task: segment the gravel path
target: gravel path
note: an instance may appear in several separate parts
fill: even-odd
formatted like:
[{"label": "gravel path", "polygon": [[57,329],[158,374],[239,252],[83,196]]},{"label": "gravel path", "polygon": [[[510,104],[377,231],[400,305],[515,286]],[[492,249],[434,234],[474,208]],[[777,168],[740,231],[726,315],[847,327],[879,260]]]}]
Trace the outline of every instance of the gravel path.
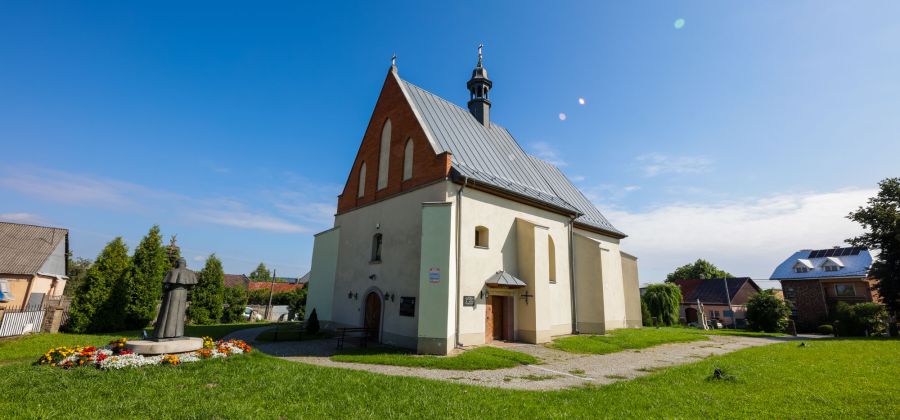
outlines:
[{"label": "gravel path", "polygon": [[527,390],[553,390],[592,384],[602,385],[646,375],[657,369],[694,362],[712,356],[728,353],[745,348],[795,340],[810,339],[815,337],[761,337],[709,336],[710,340],[662,345],[639,350],[629,350],[603,355],[590,355],[569,353],[538,345],[519,343],[500,343],[503,348],[530,354],[544,362],[539,365],[525,365],[505,369],[474,371],[460,371],[381,365],[335,362],[327,358],[335,352],[334,340],[315,340],[296,342],[262,343],[252,339],[271,326],[237,331],[227,337],[245,340],[261,351],[287,360],[323,366],[359,370],[383,374],[451,381],[464,384]]}]

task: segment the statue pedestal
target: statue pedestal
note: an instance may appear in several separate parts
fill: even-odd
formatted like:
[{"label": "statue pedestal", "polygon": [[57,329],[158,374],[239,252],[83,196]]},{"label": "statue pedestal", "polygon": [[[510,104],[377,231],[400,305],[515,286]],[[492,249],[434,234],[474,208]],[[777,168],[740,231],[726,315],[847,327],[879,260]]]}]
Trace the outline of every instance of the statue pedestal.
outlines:
[{"label": "statue pedestal", "polygon": [[145,355],[173,354],[189,352],[198,350],[203,347],[203,342],[202,338],[192,337],[182,337],[180,338],[163,341],[141,340],[127,341],[125,348],[133,351],[138,354]]}]

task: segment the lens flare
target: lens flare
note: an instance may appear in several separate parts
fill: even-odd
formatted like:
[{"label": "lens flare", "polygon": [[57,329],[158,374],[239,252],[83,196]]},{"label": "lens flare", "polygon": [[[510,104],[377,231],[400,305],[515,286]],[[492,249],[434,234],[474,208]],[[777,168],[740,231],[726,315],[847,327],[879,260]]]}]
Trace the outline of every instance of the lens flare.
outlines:
[{"label": "lens flare", "polygon": [[586,103],[584,98],[578,98],[578,101],[579,105],[585,105],[585,103]]},{"label": "lens flare", "polygon": [[685,19],[681,18],[677,18],[679,19],[676,19],[673,25],[675,29],[682,29],[685,25]]},{"label": "lens flare", "polygon": [[559,114],[559,118],[561,121],[565,121],[567,118],[566,114],[565,113],[561,113]]}]

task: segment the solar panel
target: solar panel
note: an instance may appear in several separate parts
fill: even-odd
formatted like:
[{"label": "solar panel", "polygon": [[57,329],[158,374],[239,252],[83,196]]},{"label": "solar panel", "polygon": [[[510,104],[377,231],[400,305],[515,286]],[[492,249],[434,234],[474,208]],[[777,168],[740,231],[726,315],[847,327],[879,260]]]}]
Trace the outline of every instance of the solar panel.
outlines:
[{"label": "solar panel", "polygon": [[853,248],[843,248],[841,255],[842,256],[846,256],[851,255],[852,251],[853,253]]},{"label": "solar panel", "polygon": [[852,254],[850,255],[858,255],[861,251],[864,248],[862,247],[854,247],[852,250]]}]

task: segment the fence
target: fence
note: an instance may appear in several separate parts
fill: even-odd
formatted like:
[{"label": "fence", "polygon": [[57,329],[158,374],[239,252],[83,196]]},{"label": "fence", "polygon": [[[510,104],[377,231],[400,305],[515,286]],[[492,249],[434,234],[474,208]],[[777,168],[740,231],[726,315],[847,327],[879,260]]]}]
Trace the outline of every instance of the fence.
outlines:
[{"label": "fence", "polygon": [[45,310],[27,311],[4,309],[0,323],[0,337],[6,337],[20,335],[35,332],[40,332],[43,325]]},{"label": "fence", "polygon": [[0,307],[0,337],[7,337],[39,332],[49,332],[54,333],[58,331],[60,326],[64,325],[68,318],[68,312],[69,300],[65,298],[46,299],[39,308],[29,307],[24,308],[18,307]]}]

